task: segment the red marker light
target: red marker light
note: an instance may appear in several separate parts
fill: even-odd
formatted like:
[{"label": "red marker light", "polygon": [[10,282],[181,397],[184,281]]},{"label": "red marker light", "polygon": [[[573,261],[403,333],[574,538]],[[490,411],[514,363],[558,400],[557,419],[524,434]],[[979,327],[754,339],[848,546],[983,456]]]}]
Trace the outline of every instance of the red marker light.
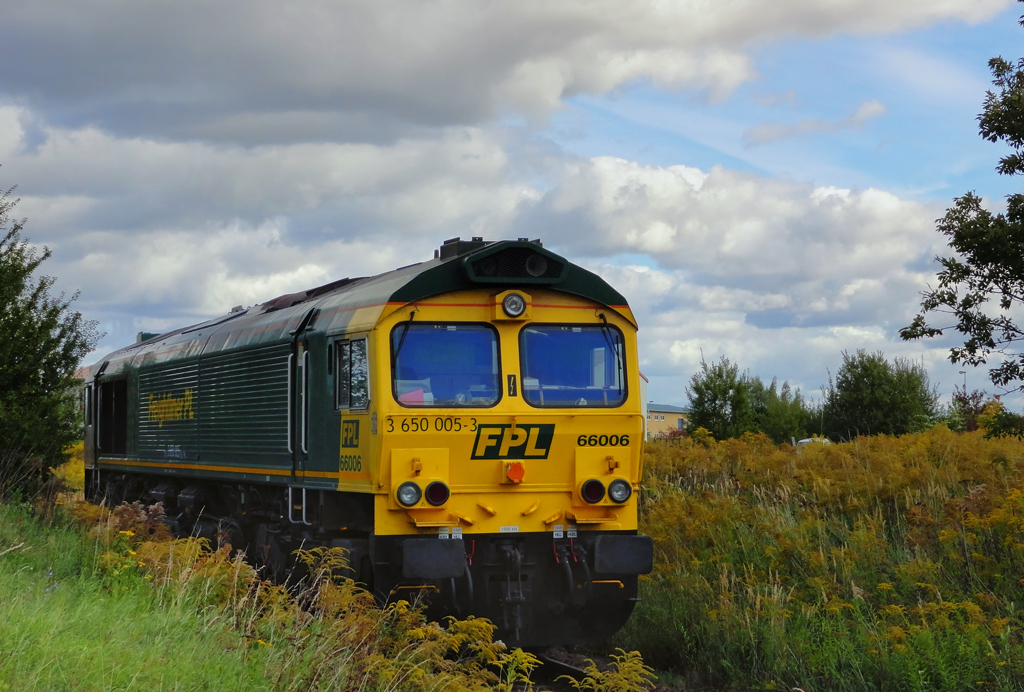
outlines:
[{"label": "red marker light", "polygon": [[583,499],[590,504],[594,504],[599,502],[605,497],[605,486],[598,479],[590,479],[583,484],[580,491]]},{"label": "red marker light", "polygon": [[433,506],[440,506],[447,502],[450,496],[450,491],[448,487],[445,483],[438,481],[434,481],[427,486],[425,493],[425,497],[428,503]]}]

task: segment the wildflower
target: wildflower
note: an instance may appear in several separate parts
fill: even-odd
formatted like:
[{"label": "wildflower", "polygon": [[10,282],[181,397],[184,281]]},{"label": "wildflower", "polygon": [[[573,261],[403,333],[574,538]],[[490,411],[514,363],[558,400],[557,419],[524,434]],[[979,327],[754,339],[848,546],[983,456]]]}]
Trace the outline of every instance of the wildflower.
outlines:
[{"label": "wildflower", "polygon": [[130,530],[122,530],[118,532],[120,535],[124,535],[130,537],[132,537],[136,534]]},{"label": "wildflower", "polygon": [[274,646],[270,643],[266,642],[261,639],[257,639],[257,643],[264,646],[270,647]]},{"label": "wildflower", "polygon": [[883,591],[892,591],[894,586],[890,583],[883,582],[878,584],[876,588]]},{"label": "wildflower", "polygon": [[136,551],[130,550],[129,549],[128,554],[133,556],[136,555]]},{"label": "wildflower", "polygon": [[891,641],[898,643],[903,641],[907,638],[907,633],[903,628],[896,626],[889,626],[886,631],[886,637]]}]

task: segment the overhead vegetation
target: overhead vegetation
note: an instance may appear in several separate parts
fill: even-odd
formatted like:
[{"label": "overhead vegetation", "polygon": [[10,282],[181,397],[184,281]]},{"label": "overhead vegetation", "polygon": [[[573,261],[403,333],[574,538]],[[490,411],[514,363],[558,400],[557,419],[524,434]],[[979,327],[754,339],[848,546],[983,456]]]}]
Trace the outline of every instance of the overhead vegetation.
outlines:
[{"label": "overhead vegetation", "polygon": [[1024,690],[1024,443],[1012,438],[985,439],[983,430],[959,435],[940,425],[926,432],[895,437],[880,435],[837,445],[777,446],[761,433],[724,441],[687,439],[651,445],[646,459],[641,530],[655,539],[655,573],[641,579],[640,603],[616,643],[642,652],[648,665],[679,671],[690,683],[732,689],[825,689],[844,692],[939,690]]},{"label": "overhead vegetation", "polygon": [[74,375],[80,361],[97,343],[96,323],[84,319],[71,305],[78,296],[53,295],[54,277],[37,275],[40,265],[52,255],[48,249],[37,250],[21,235],[25,222],[10,216],[18,200],[11,198],[13,188],[0,195],[0,498],[16,494],[31,495],[38,491],[48,475],[47,470],[66,460],[65,449],[82,436],[78,402],[79,392]]},{"label": "overhead vegetation", "polygon": [[[982,198],[972,191],[956,199],[937,224],[937,230],[947,237],[952,255],[936,258],[941,265],[937,287],[924,292],[920,314],[899,333],[905,340],[941,336],[947,330],[956,330],[964,339],[963,344],[952,348],[949,354],[950,362],[974,365],[995,363],[989,372],[992,383],[1000,388],[1012,391],[1024,388],[1024,353],[1020,348],[1024,334],[1018,321],[1021,307],[1024,303],[1024,193],[1009,194],[1005,213],[994,213],[984,208]],[[1008,145],[1011,151],[999,159],[998,173],[1012,176],[1024,173],[1024,58],[1014,64],[998,56],[989,60],[995,90],[987,93],[982,112],[978,117],[980,134],[986,140]],[[1024,435],[1024,419],[1004,415],[996,431]]]}]

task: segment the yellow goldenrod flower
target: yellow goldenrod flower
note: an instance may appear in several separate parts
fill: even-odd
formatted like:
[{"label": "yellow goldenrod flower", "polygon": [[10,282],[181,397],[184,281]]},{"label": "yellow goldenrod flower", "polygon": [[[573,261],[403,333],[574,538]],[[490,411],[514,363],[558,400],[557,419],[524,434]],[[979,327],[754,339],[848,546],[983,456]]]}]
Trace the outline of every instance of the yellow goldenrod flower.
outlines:
[{"label": "yellow goldenrod flower", "polygon": [[133,537],[135,535],[133,531],[127,530],[118,531],[120,535],[124,535],[129,537]]},{"label": "yellow goldenrod flower", "polygon": [[257,639],[257,643],[261,645],[270,647],[273,644],[264,641],[261,639]]}]

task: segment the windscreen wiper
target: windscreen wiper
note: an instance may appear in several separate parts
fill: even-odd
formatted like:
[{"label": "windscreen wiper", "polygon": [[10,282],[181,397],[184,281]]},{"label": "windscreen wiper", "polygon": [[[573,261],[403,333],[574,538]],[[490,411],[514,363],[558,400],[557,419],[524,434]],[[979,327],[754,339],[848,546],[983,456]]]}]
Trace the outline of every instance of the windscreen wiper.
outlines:
[{"label": "windscreen wiper", "polygon": [[410,313],[409,320],[404,327],[398,343],[392,353],[391,362],[392,376],[397,377],[396,366],[398,357],[414,318],[416,312],[415,310]]},{"label": "windscreen wiper", "polygon": [[[617,379],[618,387],[618,392],[622,394],[623,370],[622,356],[620,352],[613,343],[612,333],[606,317],[603,313],[599,313],[599,317],[601,318],[603,323],[601,329],[607,344],[611,350],[615,354]],[[613,341],[618,341],[617,336]]]}]

